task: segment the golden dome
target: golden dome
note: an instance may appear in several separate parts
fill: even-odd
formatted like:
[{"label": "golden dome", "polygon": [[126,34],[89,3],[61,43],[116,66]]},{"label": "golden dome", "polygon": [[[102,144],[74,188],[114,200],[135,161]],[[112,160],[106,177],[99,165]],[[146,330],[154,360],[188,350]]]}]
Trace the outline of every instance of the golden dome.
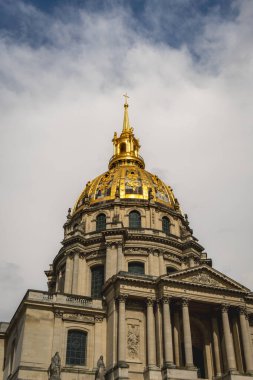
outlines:
[{"label": "golden dome", "polygon": [[128,111],[127,95],[125,95],[126,100],[124,106],[124,118],[122,132],[119,138],[115,132],[113,140],[114,153],[109,163],[109,170],[88,183],[78,199],[73,209],[73,213],[80,210],[86,204],[92,205],[97,203],[119,199],[128,199],[151,200],[164,205],[175,210],[179,210],[179,205],[174,196],[172,189],[168,186],[156,176],[144,170],[145,166],[144,160],[139,154],[140,145],[139,140],[135,138],[133,131],[129,124]]}]

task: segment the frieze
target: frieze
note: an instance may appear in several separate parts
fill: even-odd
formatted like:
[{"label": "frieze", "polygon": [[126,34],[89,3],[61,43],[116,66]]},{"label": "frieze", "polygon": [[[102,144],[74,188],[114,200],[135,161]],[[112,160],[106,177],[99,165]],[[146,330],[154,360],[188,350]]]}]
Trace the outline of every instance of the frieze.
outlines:
[{"label": "frieze", "polygon": [[105,251],[103,250],[97,250],[99,251],[95,251],[88,253],[87,252],[86,259],[87,260],[88,260],[96,258],[103,258],[105,255]]},{"label": "frieze", "polygon": [[148,256],[148,252],[138,248],[139,249],[129,249],[124,252],[127,255],[137,255]]},{"label": "frieze", "polygon": [[79,313],[64,313],[63,318],[61,319],[65,320],[78,321],[89,323],[93,323],[95,322],[95,318],[93,316],[89,316]]},{"label": "frieze", "polygon": [[182,260],[174,254],[170,253],[164,253],[164,259],[175,261],[175,262],[180,263],[182,262]]}]

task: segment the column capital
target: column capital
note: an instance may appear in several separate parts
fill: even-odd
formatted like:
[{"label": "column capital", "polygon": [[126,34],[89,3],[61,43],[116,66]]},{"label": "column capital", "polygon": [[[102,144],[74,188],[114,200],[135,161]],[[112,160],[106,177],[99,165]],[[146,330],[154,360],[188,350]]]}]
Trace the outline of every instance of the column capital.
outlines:
[{"label": "column capital", "polygon": [[147,306],[153,306],[155,302],[155,299],[150,297],[148,297],[147,296],[146,301]]},{"label": "column capital", "polygon": [[241,305],[241,306],[238,307],[239,311],[240,316],[241,315],[244,315],[247,320],[248,318],[248,314],[246,306]]},{"label": "column capital", "polygon": [[184,307],[188,307],[189,305],[190,299],[185,297],[181,299],[182,306]]},{"label": "column capital", "polygon": [[98,323],[102,323],[103,321],[103,316],[96,315],[95,318],[95,322]]},{"label": "column capital", "polygon": [[172,297],[165,296],[160,299],[163,304],[170,304],[171,298]]},{"label": "column capital", "polygon": [[54,314],[55,318],[62,318],[63,316],[63,312],[61,310],[57,309],[54,311]]},{"label": "column capital", "polygon": [[126,303],[126,300],[128,296],[128,294],[119,294],[117,298],[118,302],[121,303]]},{"label": "column capital", "polygon": [[111,241],[107,241],[105,244],[106,248],[114,248],[115,247],[116,249],[115,245],[116,243]]},{"label": "column capital", "polygon": [[227,313],[229,309],[230,305],[226,303],[222,303],[224,304],[221,304],[221,309],[222,313]]},{"label": "column capital", "polygon": [[71,260],[73,260],[75,255],[75,253],[76,252],[72,251],[68,254],[68,258]]}]

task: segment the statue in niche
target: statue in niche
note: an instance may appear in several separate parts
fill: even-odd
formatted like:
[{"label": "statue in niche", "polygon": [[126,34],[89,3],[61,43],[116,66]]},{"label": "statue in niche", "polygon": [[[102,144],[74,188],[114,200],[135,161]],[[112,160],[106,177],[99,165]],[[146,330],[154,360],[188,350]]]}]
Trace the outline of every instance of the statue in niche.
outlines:
[{"label": "statue in niche", "polygon": [[58,352],[57,351],[53,357],[52,356],[51,363],[48,370],[49,380],[61,380],[60,376],[61,370],[61,360]]},{"label": "statue in niche", "polygon": [[98,360],[97,364],[97,368],[95,380],[105,380],[105,365],[103,360],[103,356],[101,355]]}]

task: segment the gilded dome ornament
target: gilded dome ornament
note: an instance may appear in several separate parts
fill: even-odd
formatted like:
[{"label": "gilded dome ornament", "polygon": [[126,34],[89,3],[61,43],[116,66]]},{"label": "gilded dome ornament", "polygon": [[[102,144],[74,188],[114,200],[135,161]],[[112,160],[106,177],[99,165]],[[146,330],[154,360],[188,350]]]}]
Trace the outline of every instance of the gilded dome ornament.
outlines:
[{"label": "gilded dome ornament", "polygon": [[139,139],[134,136],[134,130],[130,125],[128,110],[129,106],[128,102],[129,96],[125,94],[123,125],[121,135],[119,137],[115,131],[112,141],[113,143],[113,155],[109,162],[108,171],[97,177],[88,183],[77,201],[72,213],[73,214],[82,209],[85,204],[94,205],[99,203],[108,201],[133,199],[150,201],[158,203],[180,212],[180,206],[175,198],[171,187],[166,185],[157,175],[152,174],[145,170],[145,162],[139,153],[140,147]]}]

